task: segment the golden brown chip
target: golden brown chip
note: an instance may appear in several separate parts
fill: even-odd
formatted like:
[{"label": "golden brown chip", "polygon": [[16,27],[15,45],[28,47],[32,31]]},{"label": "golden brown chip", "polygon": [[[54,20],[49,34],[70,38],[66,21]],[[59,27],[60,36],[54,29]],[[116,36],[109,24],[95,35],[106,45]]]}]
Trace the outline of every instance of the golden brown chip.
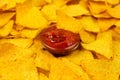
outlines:
[{"label": "golden brown chip", "polygon": [[[0,77],[1,75],[0,80],[27,80],[25,79],[34,80],[38,80],[38,76],[36,68],[33,61],[34,57],[32,57],[34,54],[31,50],[27,49],[20,48],[11,44],[10,44],[4,43],[6,44],[0,44]],[[32,76],[31,74],[32,72]],[[16,75],[13,75],[14,74]]]},{"label": "golden brown chip", "polygon": [[89,8],[91,12],[91,13],[96,14],[102,13],[103,12],[107,9],[107,5],[103,2],[97,2],[89,1]]},{"label": "golden brown chip", "polygon": [[72,17],[77,16],[85,15],[89,14],[89,11],[85,8],[82,6],[78,4],[76,5],[72,5],[64,6],[62,9],[63,12],[69,16],[74,16]]},{"label": "golden brown chip", "polygon": [[71,61],[69,62],[72,62],[78,65],[81,65],[81,62],[84,60],[89,60],[94,59],[92,53],[90,51],[82,49],[83,50],[78,50],[71,53],[71,54],[64,57],[65,58],[69,60]]},{"label": "golden brown chip", "polygon": [[112,7],[107,10],[107,11],[112,17],[116,18],[120,18],[120,14],[119,16],[120,12],[119,13],[120,9],[120,5],[116,5],[115,7]]},{"label": "golden brown chip", "polygon": [[0,28],[0,37],[4,37],[8,35],[11,31],[13,27],[14,21],[12,20],[10,20],[4,27]]},{"label": "golden brown chip", "polygon": [[18,39],[0,39],[0,44],[3,43],[1,44],[6,43],[10,43],[15,45],[19,47],[26,48],[30,47],[33,41],[31,40],[33,39],[26,39],[20,38]]},{"label": "golden brown chip", "polygon": [[41,10],[48,20],[55,22],[56,22],[56,11],[57,9],[55,5],[54,5],[48,4],[50,5],[46,5],[41,9],[43,10]]},{"label": "golden brown chip", "polygon": [[80,35],[80,39],[81,39],[83,43],[89,43],[93,41],[94,41],[96,36],[92,33],[86,31],[82,29],[79,33]]},{"label": "golden brown chip", "polygon": [[100,60],[94,59],[96,60],[87,60],[83,61],[82,65],[83,69],[87,72],[92,80],[118,80],[119,76],[119,75],[116,70],[118,68],[116,68],[112,66],[111,67],[111,62],[110,62],[106,60]]},{"label": "golden brown chip", "polygon": [[5,13],[0,13],[0,29],[2,27],[10,21],[10,19],[16,14],[13,12],[9,12]]},{"label": "golden brown chip", "polygon": [[112,46],[112,32],[110,31],[106,31],[108,32],[105,32],[98,34],[98,36],[96,40],[96,41],[86,44],[82,43],[82,46],[86,49],[94,51],[97,53],[98,53],[104,56],[109,59],[112,57],[113,57]]},{"label": "golden brown chip", "polygon": [[45,75],[42,73],[40,73],[39,76],[39,80],[49,80],[49,78]]},{"label": "golden brown chip", "polygon": [[102,19],[104,18],[96,20],[98,21],[98,25],[99,25],[101,31],[105,31],[109,29],[111,27],[116,23],[116,20],[114,19]]},{"label": "golden brown chip", "polygon": [[44,28],[48,25],[48,22],[47,21],[43,16],[41,12],[38,7],[33,6],[33,5],[28,2],[26,2],[23,4],[17,5],[16,10],[16,23],[25,27],[34,29],[38,28],[42,30]]},{"label": "golden brown chip", "polygon": [[74,64],[70,62],[65,60],[63,61],[62,61],[58,59],[57,59],[53,61],[50,69],[49,79],[52,80],[90,80],[88,76],[81,68],[81,67]]},{"label": "golden brown chip", "polygon": [[57,11],[57,19],[55,20],[57,20],[56,24],[57,22],[57,27],[60,28],[67,30],[71,30],[70,31],[78,33],[81,29],[83,27],[81,23],[80,24],[79,20],[75,19],[76,18],[71,17],[60,11]]},{"label": "golden brown chip", "polygon": [[83,24],[83,28],[88,31],[93,32],[99,32],[100,30],[96,20],[92,17],[90,16],[83,16],[83,17],[79,19],[79,20],[81,24],[82,26]]}]

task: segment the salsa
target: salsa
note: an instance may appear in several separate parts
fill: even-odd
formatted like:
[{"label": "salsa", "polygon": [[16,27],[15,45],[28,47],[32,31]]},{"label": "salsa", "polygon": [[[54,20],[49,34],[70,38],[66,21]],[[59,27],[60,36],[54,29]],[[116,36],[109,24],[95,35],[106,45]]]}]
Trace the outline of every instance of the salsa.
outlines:
[{"label": "salsa", "polygon": [[55,26],[51,26],[53,27],[50,27],[42,31],[41,36],[41,38],[42,42],[46,49],[55,54],[66,54],[71,51],[77,49],[77,48],[79,45],[79,40],[80,42],[79,35],[76,33],[74,33],[70,31],[62,29],[59,29]]}]

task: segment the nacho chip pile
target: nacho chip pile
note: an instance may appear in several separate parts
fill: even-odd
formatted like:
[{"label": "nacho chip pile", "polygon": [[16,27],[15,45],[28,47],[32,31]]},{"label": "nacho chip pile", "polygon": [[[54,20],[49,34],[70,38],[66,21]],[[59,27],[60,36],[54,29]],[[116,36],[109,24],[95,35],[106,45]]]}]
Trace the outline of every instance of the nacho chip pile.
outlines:
[{"label": "nacho chip pile", "polygon": [[[0,80],[120,80],[120,0],[0,0]],[[80,43],[80,48],[72,52],[68,55],[56,57],[44,48],[42,44],[39,39],[39,35],[42,30],[49,27],[49,25],[55,23],[59,29],[63,29],[71,31],[79,34],[81,42]]]}]

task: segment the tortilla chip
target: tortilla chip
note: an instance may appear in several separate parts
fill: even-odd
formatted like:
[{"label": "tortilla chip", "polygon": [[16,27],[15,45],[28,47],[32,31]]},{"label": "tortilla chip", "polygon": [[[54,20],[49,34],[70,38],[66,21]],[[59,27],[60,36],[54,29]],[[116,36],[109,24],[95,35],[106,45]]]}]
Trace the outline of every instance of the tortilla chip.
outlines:
[{"label": "tortilla chip", "polygon": [[88,44],[86,44],[82,43],[82,46],[86,49],[94,51],[97,53],[98,53],[104,56],[109,59],[112,57],[113,57],[112,46],[112,32],[110,31],[106,31],[108,32],[99,33],[97,38],[96,41],[92,42]]},{"label": "tortilla chip", "polygon": [[[1,74],[0,80],[23,80],[27,79],[32,80],[38,80],[38,76],[36,68],[33,61],[34,57],[31,57],[34,55],[32,51],[27,49],[20,48],[11,44],[1,44],[0,47],[0,53],[1,51],[0,56],[0,69],[1,67],[0,72],[0,76]],[[13,75],[14,74],[16,75]]]},{"label": "tortilla chip", "polygon": [[81,24],[82,26],[83,24],[83,28],[87,31],[94,32],[99,32],[100,30],[96,20],[94,20],[96,19],[90,16],[83,16],[83,17],[79,19],[79,20]]},{"label": "tortilla chip", "polygon": [[17,3],[22,3],[26,1],[27,0],[0,0],[0,9],[5,10],[9,10],[13,8],[15,8]]},{"label": "tortilla chip", "polygon": [[45,75],[42,73],[40,73],[39,76],[39,80],[49,80],[49,78]]},{"label": "tortilla chip", "polygon": [[69,60],[71,61],[69,62],[72,62],[78,65],[81,65],[81,63],[83,60],[87,60],[94,59],[92,53],[90,51],[82,49],[83,50],[77,50],[71,53],[71,54],[64,57],[62,58],[65,58]]},{"label": "tortilla chip", "polygon": [[4,26],[4,25],[8,23],[8,21],[16,14],[13,12],[8,12],[6,13],[0,13],[0,28]]},{"label": "tortilla chip", "polygon": [[85,8],[82,6],[78,4],[74,5],[72,5],[64,6],[62,9],[63,12],[69,16],[75,16],[73,17],[78,16],[89,14],[89,11]]},{"label": "tortilla chip", "polygon": [[82,29],[79,33],[80,34],[80,38],[83,43],[89,43],[94,41],[96,37],[93,33],[88,32]]},{"label": "tortilla chip", "polygon": [[19,25],[21,25],[25,27],[34,29],[39,28],[42,30],[44,28],[48,25],[48,22],[47,21],[43,16],[41,12],[38,7],[34,7],[33,5],[28,2],[26,2],[23,4],[17,5],[16,10],[16,23]]},{"label": "tortilla chip", "polygon": [[120,9],[120,5],[116,5],[115,7],[112,7],[107,10],[107,11],[112,17],[116,18],[120,18],[120,14],[119,16],[120,12],[119,13]]},{"label": "tortilla chip", "polygon": [[37,53],[36,57],[34,62],[35,62],[36,67],[40,68],[44,70],[49,71],[50,70],[51,62],[51,61],[55,59],[55,58],[52,54],[47,51],[42,48],[44,48],[40,41],[41,40],[35,40],[33,44],[30,48],[32,50],[36,53]]},{"label": "tortilla chip", "polygon": [[83,69],[87,72],[92,80],[118,80],[119,75],[116,71],[117,67],[115,70],[114,67],[111,67],[111,62],[109,62],[106,60],[100,60],[94,59],[96,60],[87,60],[83,61],[82,65]]},{"label": "tortilla chip", "polygon": [[71,17],[60,11],[57,11],[57,20],[56,24],[57,22],[57,27],[62,29],[69,30],[73,32],[78,33],[81,29],[83,27],[79,21],[80,20],[74,19],[76,18]]},{"label": "tortilla chip", "polygon": [[98,23],[99,26],[101,31],[106,31],[116,23],[116,20],[114,19],[105,19],[101,18],[103,19],[97,19]]},{"label": "tortilla chip", "polygon": [[38,30],[25,29],[23,29],[23,30],[19,32],[20,36],[24,38],[28,38],[32,39],[36,37],[40,31]]},{"label": "tortilla chip", "polygon": [[92,13],[93,16],[97,18],[103,18],[108,19],[113,17],[110,15],[105,11],[105,12],[98,14],[96,14]]},{"label": "tortilla chip", "polygon": [[108,3],[114,5],[119,3],[119,0],[94,0],[92,1],[103,2]]},{"label": "tortilla chip", "polygon": [[[50,70],[49,79],[52,80],[85,80],[83,79],[82,78],[80,75],[79,73],[79,75],[74,71],[67,65],[65,63],[58,59],[54,60],[53,60]],[[89,80],[88,78],[87,80]],[[79,71],[78,70],[78,72],[79,72]],[[57,75],[56,76],[56,74],[57,74]]]},{"label": "tortilla chip", "polygon": [[36,7],[40,7],[46,4],[46,1],[44,0],[32,0],[33,5],[38,6]]},{"label": "tortilla chip", "polygon": [[56,6],[55,5],[47,4],[49,5],[45,5],[42,9],[43,10],[41,10],[46,17],[48,21],[49,20],[55,22],[56,22]]},{"label": "tortilla chip", "polygon": [[10,43],[15,45],[19,47],[25,48],[29,48],[31,45],[33,41],[31,40],[33,39],[26,39],[21,38],[17,39],[2,39],[1,38],[0,43],[4,44],[2,43]]},{"label": "tortilla chip", "polygon": [[10,20],[4,27],[0,29],[0,37],[4,37],[8,35],[11,31],[13,27],[14,21],[12,20]]},{"label": "tortilla chip", "polygon": [[91,12],[91,13],[98,14],[103,12],[107,9],[107,5],[103,2],[97,2],[89,1],[89,8]]},{"label": "tortilla chip", "polygon": [[67,66],[79,76],[80,76],[82,80],[91,80],[86,72],[79,66],[71,62],[64,58],[61,58],[61,59],[66,66]]},{"label": "tortilla chip", "polygon": [[52,4],[53,4],[58,8],[62,7],[62,6],[66,5],[67,2],[71,0],[52,0]]},{"label": "tortilla chip", "polygon": [[112,35],[113,39],[113,40],[118,41],[120,41],[120,34],[113,29],[112,32],[113,37]]}]

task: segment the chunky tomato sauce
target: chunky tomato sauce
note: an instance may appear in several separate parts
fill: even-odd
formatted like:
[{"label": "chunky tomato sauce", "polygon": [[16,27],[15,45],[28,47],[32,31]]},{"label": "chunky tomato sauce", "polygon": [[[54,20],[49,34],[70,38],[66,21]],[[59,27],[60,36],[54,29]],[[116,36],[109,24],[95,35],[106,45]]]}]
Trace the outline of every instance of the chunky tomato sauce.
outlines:
[{"label": "chunky tomato sauce", "polygon": [[59,54],[57,53],[62,54],[64,53],[65,55],[65,52],[68,52],[78,47],[79,43],[79,35],[76,33],[74,33],[70,31],[62,29],[57,29],[57,27],[53,26],[49,28],[44,30],[41,34],[41,38],[42,42],[47,49],[54,53]]}]

